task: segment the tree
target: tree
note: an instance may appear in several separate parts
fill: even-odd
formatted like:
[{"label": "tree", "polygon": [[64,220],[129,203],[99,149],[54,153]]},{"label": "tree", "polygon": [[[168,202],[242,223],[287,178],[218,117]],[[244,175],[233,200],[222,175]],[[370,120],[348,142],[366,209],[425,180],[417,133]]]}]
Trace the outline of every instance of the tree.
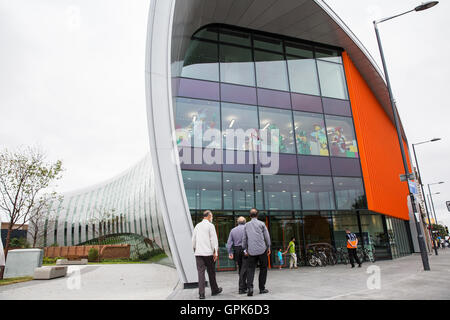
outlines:
[{"label": "tree", "polygon": [[32,240],[32,247],[34,248],[43,246],[43,239],[48,229],[51,229],[55,221],[56,210],[54,208],[59,206],[52,205],[55,201],[60,203],[64,200],[62,196],[58,196],[56,192],[51,193],[47,193],[41,196],[34,206],[31,211],[29,220],[28,225],[28,233]]},{"label": "tree", "polygon": [[114,208],[108,209],[110,208],[95,208],[96,214],[87,221],[87,225],[93,225],[93,237],[97,239],[97,243],[100,245],[104,244],[105,237],[109,234],[114,233],[118,233],[118,227],[119,221],[119,217],[116,212],[117,210]]},{"label": "tree", "polygon": [[[45,161],[45,156],[42,151],[36,148],[28,147],[28,148],[11,151],[7,149],[0,151],[0,210],[6,216],[9,223],[5,246],[5,259],[6,261],[10,242],[10,238],[13,228],[20,228],[28,222],[33,209],[44,190],[48,188],[53,181],[61,178],[62,168],[62,162],[58,160],[52,164]],[[0,279],[3,279],[4,267],[0,272]]]}]

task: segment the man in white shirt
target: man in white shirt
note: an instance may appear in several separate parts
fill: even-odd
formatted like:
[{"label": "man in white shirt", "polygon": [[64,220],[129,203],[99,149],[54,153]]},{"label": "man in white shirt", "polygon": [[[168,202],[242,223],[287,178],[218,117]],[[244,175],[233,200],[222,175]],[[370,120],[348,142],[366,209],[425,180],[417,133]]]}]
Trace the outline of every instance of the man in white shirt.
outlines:
[{"label": "man in white shirt", "polygon": [[215,265],[218,255],[218,239],[214,225],[212,224],[213,216],[211,210],[206,210],[203,214],[203,220],[195,226],[192,239],[192,244],[196,261],[198,273],[199,299],[205,299],[205,270],[207,271],[213,296],[217,295],[222,292],[222,288],[218,287],[215,274]]}]

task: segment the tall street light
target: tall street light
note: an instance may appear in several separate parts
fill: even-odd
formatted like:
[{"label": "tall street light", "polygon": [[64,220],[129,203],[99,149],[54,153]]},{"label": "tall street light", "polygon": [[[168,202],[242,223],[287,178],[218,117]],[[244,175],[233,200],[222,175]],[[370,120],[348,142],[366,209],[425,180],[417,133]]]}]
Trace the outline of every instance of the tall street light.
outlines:
[{"label": "tall street light", "polygon": [[426,143],[433,142],[441,140],[441,138],[433,138],[433,139],[413,144],[412,143],[415,161],[418,173],[418,179],[421,189],[422,194],[424,198],[425,205],[427,216],[431,238],[432,244],[433,242],[433,247],[435,251],[435,255],[438,255],[438,253],[436,245],[434,241],[433,240],[433,229],[430,218],[429,211],[423,187],[423,183],[421,177],[419,165],[416,154],[415,150],[415,146],[418,145]]},{"label": "tall street light", "polygon": [[428,271],[430,268],[423,235],[420,226],[417,221],[416,212],[416,208],[414,198],[409,182],[411,178],[405,153],[400,125],[399,117],[396,108],[392,91],[389,77],[380,37],[378,29],[378,24],[414,11],[419,12],[430,8],[438,4],[438,1],[431,1],[422,4],[409,11],[389,17],[378,20],[373,22],[377,39],[385,76],[391,104],[394,120],[402,156],[403,164],[412,207],[417,230],[419,244],[424,270]]},{"label": "tall street light", "polygon": [[[433,200],[430,186],[432,185],[443,184],[444,182],[442,181],[440,182],[439,182],[428,184],[428,189],[430,198],[430,202],[434,213],[435,223],[436,225],[437,223],[437,218],[434,206],[434,204]],[[436,194],[435,192],[434,194]]]}]

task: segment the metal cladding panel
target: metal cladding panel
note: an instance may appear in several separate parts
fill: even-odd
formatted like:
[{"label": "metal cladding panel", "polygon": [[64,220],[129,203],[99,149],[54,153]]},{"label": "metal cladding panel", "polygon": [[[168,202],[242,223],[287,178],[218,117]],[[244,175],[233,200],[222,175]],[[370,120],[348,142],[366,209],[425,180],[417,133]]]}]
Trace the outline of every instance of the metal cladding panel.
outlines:
[{"label": "metal cladding panel", "polygon": [[382,107],[346,52],[344,52],[343,59],[354,120],[359,149],[368,205],[369,210],[409,221],[409,210],[407,204],[408,188],[406,183],[400,181],[399,177],[404,171],[396,129]]}]

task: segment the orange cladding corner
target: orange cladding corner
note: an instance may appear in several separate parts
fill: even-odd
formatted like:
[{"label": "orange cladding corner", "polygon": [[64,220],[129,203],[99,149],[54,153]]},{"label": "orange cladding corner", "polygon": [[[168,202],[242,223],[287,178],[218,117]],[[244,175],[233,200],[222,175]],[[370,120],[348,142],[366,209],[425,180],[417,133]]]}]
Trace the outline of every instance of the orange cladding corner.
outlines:
[{"label": "orange cladding corner", "polygon": [[[369,210],[409,221],[409,212],[407,204],[408,188],[406,182],[400,182],[399,175],[404,173],[404,169],[395,126],[390,119],[351,60],[346,52],[343,52],[343,59],[357,138],[361,163]],[[408,162],[410,157],[406,149]]]}]

